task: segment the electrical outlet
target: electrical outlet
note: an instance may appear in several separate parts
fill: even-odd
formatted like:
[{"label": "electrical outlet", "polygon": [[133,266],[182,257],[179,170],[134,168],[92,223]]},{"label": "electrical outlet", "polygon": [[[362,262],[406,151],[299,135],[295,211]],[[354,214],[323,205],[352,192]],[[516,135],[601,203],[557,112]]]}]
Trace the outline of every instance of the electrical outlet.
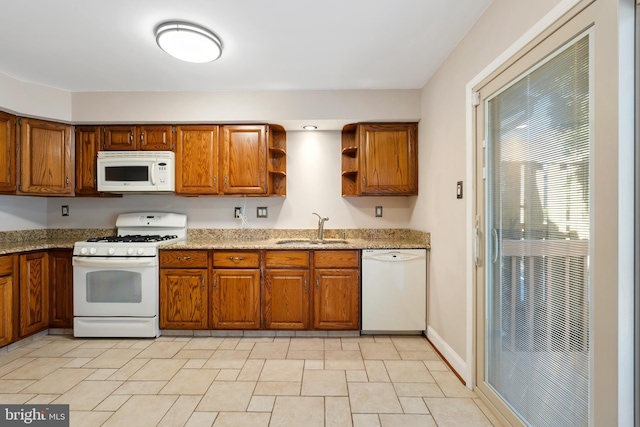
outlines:
[{"label": "electrical outlet", "polygon": [[61,212],[62,216],[69,216],[69,206],[67,205],[62,205],[61,208]]},{"label": "electrical outlet", "polygon": [[375,217],[382,217],[383,215],[383,207],[381,206],[376,206],[375,209]]},{"label": "electrical outlet", "polygon": [[266,207],[257,207],[257,217],[260,218],[267,218],[268,216],[268,208]]},{"label": "electrical outlet", "polygon": [[234,210],[234,218],[237,219],[241,218],[242,214],[242,208],[240,207],[235,207]]},{"label": "electrical outlet", "polygon": [[462,199],[463,197],[463,181],[459,181],[457,182],[456,193],[457,199]]}]

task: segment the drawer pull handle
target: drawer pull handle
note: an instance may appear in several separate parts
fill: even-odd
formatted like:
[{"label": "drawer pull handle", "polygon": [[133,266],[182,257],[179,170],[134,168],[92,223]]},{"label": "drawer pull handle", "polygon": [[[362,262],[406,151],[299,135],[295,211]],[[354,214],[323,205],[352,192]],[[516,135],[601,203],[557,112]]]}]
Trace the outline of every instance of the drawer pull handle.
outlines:
[{"label": "drawer pull handle", "polygon": [[189,260],[192,258],[189,256],[183,256],[185,257],[178,256],[177,259],[180,260]]},{"label": "drawer pull handle", "polygon": [[243,260],[244,258],[241,256],[229,256],[228,259],[234,262],[238,262]]}]

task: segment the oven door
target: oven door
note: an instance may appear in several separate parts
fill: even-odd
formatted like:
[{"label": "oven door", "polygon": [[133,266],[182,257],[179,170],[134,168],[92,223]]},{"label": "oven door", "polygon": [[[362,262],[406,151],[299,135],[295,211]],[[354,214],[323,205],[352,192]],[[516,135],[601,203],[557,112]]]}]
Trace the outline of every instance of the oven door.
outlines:
[{"label": "oven door", "polygon": [[144,258],[92,257],[73,257],[73,268],[74,316],[130,316],[149,317],[158,315],[159,282],[158,259],[157,256]]}]

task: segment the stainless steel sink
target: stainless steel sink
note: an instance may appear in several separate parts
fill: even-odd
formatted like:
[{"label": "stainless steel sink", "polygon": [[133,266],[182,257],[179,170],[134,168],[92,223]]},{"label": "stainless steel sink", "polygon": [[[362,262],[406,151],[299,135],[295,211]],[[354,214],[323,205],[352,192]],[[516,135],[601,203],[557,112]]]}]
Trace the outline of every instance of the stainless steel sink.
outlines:
[{"label": "stainless steel sink", "polygon": [[283,239],[285,240],[280,240],[275,243],[279,245],[300,244],[348,244],[349,242],[345,240],[337,239],[325,239],[321,240],[313,239]]}]

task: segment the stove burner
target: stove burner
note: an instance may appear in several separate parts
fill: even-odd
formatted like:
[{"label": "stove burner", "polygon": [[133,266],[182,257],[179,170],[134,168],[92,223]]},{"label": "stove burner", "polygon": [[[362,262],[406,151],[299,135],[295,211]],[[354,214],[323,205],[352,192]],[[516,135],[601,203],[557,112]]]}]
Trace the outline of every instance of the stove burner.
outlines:
[{"label": "stove burner", "polygon": [[157,235],[127,235],[123,236],[109,236],[93,238],[88,239],[87,242],[98,242],[121,243],[148,243],[159,242],[178,238],[178,235],[163,235],[165,236]]}]

